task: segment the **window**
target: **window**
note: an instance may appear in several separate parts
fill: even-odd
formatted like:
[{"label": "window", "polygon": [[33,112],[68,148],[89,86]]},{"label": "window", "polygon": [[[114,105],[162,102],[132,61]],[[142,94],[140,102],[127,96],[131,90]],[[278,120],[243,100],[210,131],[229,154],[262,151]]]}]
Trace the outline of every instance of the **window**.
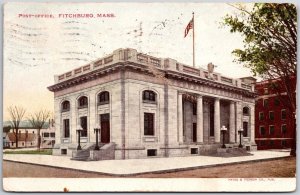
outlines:
[{"label": "window", "polygon": [[265,130],[264,126],[260,126],[260,135],[263,135],[261,136],[265,135]]},{"label": "window", "polygon": [[287,146],[287,141],[286,140],[282,140],[281,143],[282,146],[285,147]]},{"label": "window", "polygon": [[243,137],[248,137],[248,122],[243,122]]},{"label": "window", "polygon": [[195,103],[191,104],[193,105],[193,115],[197,115],[197,104]]},{"label": "window", "polygon": [[264,107],[268,107],[268,99],[264,99],[263,101],[263,105]]},{"label": "window", "polygon": [[156,100],[156,94],[152,91],[148,90],[144,90],[146,91],[143,91],[143,99],[144,101],[148,101],[155,102]]},{"label": "window", "polygon": [[284,109],[282,110],[281,111],[281,119],[284,119],[282,120],[286,119],[286,110]]},{"label": "window", "polygon": [[269,118],[270,120],[274,120],[274,112],[273,111],[269,111]]},{"label": "window", "polygon": [[55,137],[55,133],[50,133],[50,137]]},{"label": "window", "polygon": [[284,124],[281,126],[281,130],[282,134],[286,134],[287,130],[287,128],[286,124]]},{"label": "window", "polygon": [[154,114],[152,113],[144,113],[144,135],[152,135],[153,137],[154,133]]},{"label": "window", "polygon": [[63,155],[67,155],[67,149],[61,149],[61,154]]},{"label": "window", "polygon": [[22,144],[23,147],[25,145],[23,141]]},{"label": "window", "polygon": [[69,119],[65,119],[63,120],[64,136],[65,138],[69,138],[70,136],[70,132]]},{"label": "window", "polygon": [[260,146],[265,146],[265,141],[263,140],[261,141],[260,142]]},{"label": "window", "polygon": [[274,104],[275,106],[279,106],[280,105],[280,101],[278,97],[277,96],[274,100]]},{"label": "window", "polygon": [[275,131],[274,125],[270,125],[269,128],[269,133],[270,135],[274,135]]},{"label": "window", "polygon": [[270,140],[269,145],[272,146],[274,145],[274,141],[272,140]]},{"label": "window", "polygon": [[84,117],[80,117],[80,122],[82,129],[81,136],[83,137],[87,137],[87,118],[85,115]]},{"label": "window", "polygon": [[157,150],[155,149],[151,149],[147,150],[147,156],[157,156]]},{"label": "window", "polygon": [[259,112],[259,120],[264,120],[264,113],[263,112]]},{"label": "window", "polygon": [[198,154],[198,148],[191,148],[191,154]]},{"label": "window", "polygon": [[70,110],[70,102],[68,101],[64,101],[62,104],[61,112],[62,110],[62,112],[66,112]]},{"label": "window", "polygon": [[44,135],[44,137],[49,137],[49,133],[45,132]]},{"label": "window", "polygon": [[101,92],[98,96],[98,105],[109,104],[109,92],[107,91],[103,91],[105,92]]},{"label": "window", "polygon": [[247,107],[243,107],[243,115],[249,115],[249,108]]},{"label": "window", "polygon": [[268,88],[264,88],[264,94],[268,94],[269,93]]},{"label": "window", "polygon": [[86,108],[88,105],[88,98],[85,96],[83,96],[79,98],[78,103],[79,107],[77,108]]}]

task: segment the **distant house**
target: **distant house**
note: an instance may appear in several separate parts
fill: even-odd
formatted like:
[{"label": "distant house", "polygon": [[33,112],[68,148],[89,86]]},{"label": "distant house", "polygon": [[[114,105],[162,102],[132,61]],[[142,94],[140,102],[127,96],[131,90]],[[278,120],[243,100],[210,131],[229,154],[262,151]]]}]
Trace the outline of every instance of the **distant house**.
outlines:
[{"label": "distant house", "polygon": [[[18,148],[31,147],[37,147],[38,140],[37,129],[33,128],[29,121],[23,121],[20,123],[19,130]],[[54,120],[49,120],[49,122],[46,122],[42,129],[41,130],[41,148],[51,148],[54,146],[55,142]],[[5,136],[5,138],[3,134],[3,146],[14,148],[16,147],[16,140],[14,132],[15,132],[15,129],[11,129]],[[10,122],[4,122],[4,126],[6,126],[10,125]]]},{"label": "distant house", "polygon": [[49,119],[49,123],[48,128],[44,129],[41,129],[41,148],[52,148],[54,146],[55,142],[55,128],[54,121],[52,118],[51,122]]},{"label": "distant house", "polygon": [[[36,134],[32,133],[19,133],[18,136],[18,147],[22,148],[29,147],[36,147],[37,145],[37,138]],[[15,133],[12,132],[8,132],[6,136],[7,143],[9,148],[15,148],[16,146],[16,138]]]}]

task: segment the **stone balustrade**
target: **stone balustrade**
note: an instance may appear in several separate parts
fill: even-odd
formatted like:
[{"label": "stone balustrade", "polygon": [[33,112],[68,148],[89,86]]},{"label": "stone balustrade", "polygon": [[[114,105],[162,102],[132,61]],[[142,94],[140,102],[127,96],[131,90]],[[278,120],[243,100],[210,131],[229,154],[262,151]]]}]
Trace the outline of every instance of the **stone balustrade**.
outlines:
[{"label": "stone balustrade", "polygon": [[[144,65],[150,65],[154,66],[159,69],[163,69],[168,70],[179,72],[193,76],[200,77],[200,78],[209,79],[209,75],[208,71],[202,68],[196,68],[180,63],[175,60],[168,58],[157,58],[143,53],[139,53],[134,49],[118,49],[111,54],[105,57],[96,60],[90,63],[60,75],[55,75],[55,83],[59,83],[67,80],[87,73],[93,71],[97,69],[101,69],[112,64],[123,61],[128,61],[137,62]],[[234,86],[248,90],[253,92],[254,88],[249,84],[244,83],[239,79],[235,79],[224,76],[218,73],[214,72],[212,75],[214,81],[222,83],[228,85]]]}]

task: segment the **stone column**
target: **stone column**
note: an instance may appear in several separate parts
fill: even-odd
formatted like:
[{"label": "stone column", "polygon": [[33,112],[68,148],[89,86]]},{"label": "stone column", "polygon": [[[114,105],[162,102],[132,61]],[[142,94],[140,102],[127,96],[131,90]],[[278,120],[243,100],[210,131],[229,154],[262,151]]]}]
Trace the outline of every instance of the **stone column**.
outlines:
[{"label": "stone column", "polygon": [[250,129],[251,133],[250,136],[250,140],[251,144],[255,144],[255,107],[256,106],[252,105],[250,107]]},{"label": "stone column", "polygon": [[177,107],[178,113],[177,112],[178,116],[178,132],[179,140],[178,138],[179,143],[183,143],[183,112],[182,97],[182,93],[180,92],[178,92],[178,109]]},{"label": "stone column", "polygon": [[216,143],[220,143],[220,100],[219,98],[215,98],[214,107],[214,135],[215,141]]},{"label": "stone column", "polygon": [[203,141],[203,101],[202,96],[199,95],[197,98],[197,142],[198,142],[202,143]]},{"label": "stone column", "polygon": [[229,134],[230,132],[229,137],[230,143],[234,143],[235,141],[235,128],[236,130],[235,125],[235,106],[233,101],[231,101],[230,104],[230,109],[229,124]]},{"label": "stone column", "polygon": [[239,143],[240,139],[239,138],[238,129],[239,131],[242,127],[243,129],[242,124],[242,109],[241,102],[236,102],[236,130],[237,128],[236,137],[236,143]]}]

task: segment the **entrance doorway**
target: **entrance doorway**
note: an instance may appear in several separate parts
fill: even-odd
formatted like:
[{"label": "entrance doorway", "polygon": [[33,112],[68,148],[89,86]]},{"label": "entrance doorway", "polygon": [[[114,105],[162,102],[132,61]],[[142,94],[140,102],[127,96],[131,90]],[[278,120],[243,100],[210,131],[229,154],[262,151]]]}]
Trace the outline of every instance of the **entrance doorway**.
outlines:
[{"label": "entrance doorway", "polygon": [[101,135],[101,143],[109,143],[110,141],[110,125],[109,114],[101,114],[100,117],[101,132],[100,137]]}]

